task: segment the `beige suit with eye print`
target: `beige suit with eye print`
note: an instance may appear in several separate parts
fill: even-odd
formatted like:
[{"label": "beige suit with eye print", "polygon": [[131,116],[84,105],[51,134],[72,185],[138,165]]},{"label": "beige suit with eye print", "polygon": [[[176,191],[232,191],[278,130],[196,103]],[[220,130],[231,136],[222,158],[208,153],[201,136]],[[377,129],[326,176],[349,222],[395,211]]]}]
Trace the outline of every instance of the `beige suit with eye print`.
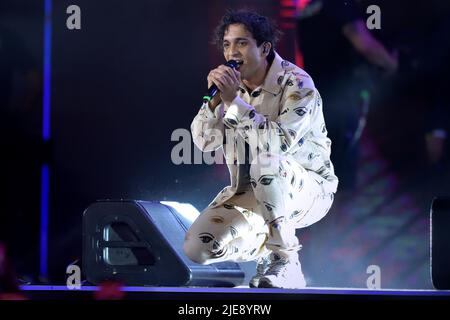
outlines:
[{"label": "beige suit with eye print", "polygon": [[331,142],[327,135],[321,98],[310,76],[302,69],[284,60],[276,54],[263,84],[250,93],[241,87],[237,96],[228,107],[221,103],[213,112],[205,102],[192,122],[191,129],[195,145],[204,152],[211,152],[221,147],[230,172],[231,185],[224,188],[195,221],[186,234],[184,249],[189,258],[198,263],[205,264],[229,260],[234,261],[251,261],[270,251],[294,251],[300,248],[294,229],[306,227],[322,219],[330,209],[338,183],[330,157],[331,151]]}]

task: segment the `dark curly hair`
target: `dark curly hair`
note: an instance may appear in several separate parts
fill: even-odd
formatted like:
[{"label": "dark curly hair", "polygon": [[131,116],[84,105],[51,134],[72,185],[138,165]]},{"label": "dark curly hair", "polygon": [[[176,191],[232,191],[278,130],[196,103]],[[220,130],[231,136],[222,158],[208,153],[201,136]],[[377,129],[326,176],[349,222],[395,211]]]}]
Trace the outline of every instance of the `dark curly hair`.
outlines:
[{"label": "dark curly hair", "polygon": [[220,24],[216,27],[213,42],[216,45],[220,51],[223,51],[223,41],[224,35],[230,25],[235,24],[243,24],[252,35],[256,41],[258,47],[265,42],[270,42],[272,46],[267,59],[268,61],[272,61],[275,55],[274,50],[275,45],[282,33],[280,31],[272,20],[253,11],[247,10],[229,10],[222,18]]}]

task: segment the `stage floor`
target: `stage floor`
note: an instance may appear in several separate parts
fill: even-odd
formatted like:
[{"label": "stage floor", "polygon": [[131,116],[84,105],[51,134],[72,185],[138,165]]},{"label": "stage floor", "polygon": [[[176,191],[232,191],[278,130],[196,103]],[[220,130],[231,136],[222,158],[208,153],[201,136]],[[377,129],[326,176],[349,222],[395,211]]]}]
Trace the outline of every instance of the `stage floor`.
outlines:
[{"label": "stage floor", "polygon": [[[147,300],[161,299],[176,300],[180,299],[187,300],[216,300],[214,299],[226,300],[230,299],[237,300],[264,300],[268,299],[273,300],[292,300],[315,299],[325,300],[362,299],[450,299],[450,290],[421,290],[399,289],[385,289],[373,290],[357,288],[317,288],[311,287],[303,289],[278,289],[239,287],[232,288],[212,287],[138,287],[126,286],[121,289],[125,294],[125,299],[140,299]],[[20,287],[28,298],[41,300],[46,299],[91,299],[100,287],[96,286],[83,286],[79,289],[70,289],[65,286],[57,285],[53,286],[45,285],[25,285]]]}]

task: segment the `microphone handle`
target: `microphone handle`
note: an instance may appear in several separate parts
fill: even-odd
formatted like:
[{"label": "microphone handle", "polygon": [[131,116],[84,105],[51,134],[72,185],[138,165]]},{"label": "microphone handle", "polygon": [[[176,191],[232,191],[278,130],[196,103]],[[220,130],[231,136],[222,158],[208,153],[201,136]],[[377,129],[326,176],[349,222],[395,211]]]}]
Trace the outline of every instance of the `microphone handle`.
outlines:
[{"label": "microphone handle", "polygon": [[213,83],[209,89],[208,87],[208,96],[212,99],[219,91],[216,85]]}]

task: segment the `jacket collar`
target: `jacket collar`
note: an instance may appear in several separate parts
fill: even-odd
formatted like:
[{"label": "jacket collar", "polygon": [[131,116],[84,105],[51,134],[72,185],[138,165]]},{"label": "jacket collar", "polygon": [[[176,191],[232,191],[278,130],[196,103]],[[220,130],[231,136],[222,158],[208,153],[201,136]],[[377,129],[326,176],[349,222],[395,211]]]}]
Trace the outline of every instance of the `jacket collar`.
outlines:
[{"label": "jacket collar", "polygon": [[278,80],[280,76],[284,75],[286,70],[284,66],[289,63],[285,61],[275,52],[275,56],[270,67],[265,79],[261,87],[264,90],[273,94],[278,94],[281,90],[281,84],[282,82]]},{"label": "jacket collar", "polygon": [[[265,79],[263,83],[258,91],[264,90],[275,95],[280,94],[283,78],[279,78],[284,76],[287,70],[285,69],[291,64],[284,60],[275,52],[275,56],[270,67]],[[239,89],[243,92],[245,92],[245,85],[242,82]]]}]

